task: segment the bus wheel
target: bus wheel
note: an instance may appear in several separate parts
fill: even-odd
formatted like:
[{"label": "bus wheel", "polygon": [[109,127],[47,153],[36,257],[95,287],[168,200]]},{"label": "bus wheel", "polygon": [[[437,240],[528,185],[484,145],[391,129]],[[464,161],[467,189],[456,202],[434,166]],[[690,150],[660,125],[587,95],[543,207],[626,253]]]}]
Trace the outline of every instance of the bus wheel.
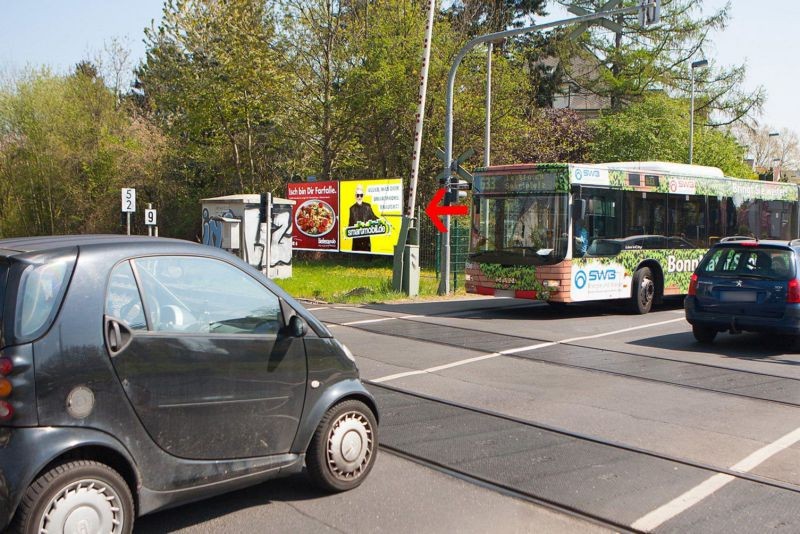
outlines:
[{"label": "bus wheel", "polygon": [[652,273],[649,267],[642,267],[635,272],[633,279],[632,309],[635,313],[642,314],[650,313],[655,297],[655,285]]}]

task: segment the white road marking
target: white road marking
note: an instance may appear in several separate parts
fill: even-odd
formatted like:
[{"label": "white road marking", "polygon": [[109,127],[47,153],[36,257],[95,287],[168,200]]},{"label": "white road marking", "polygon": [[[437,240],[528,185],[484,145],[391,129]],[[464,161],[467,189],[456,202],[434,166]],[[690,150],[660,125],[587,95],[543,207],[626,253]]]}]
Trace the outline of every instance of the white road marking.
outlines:
[{"label": "white road marking", "polygon": [[685,321],[685,318],[678,318],[680,319],[675,319],[631,327],[628,328],[600,334],[571,338],[559,341],[558,343],[568,343],[578,341],[603,337],[616,334],[628,332],[651,327],[658,326],[681,321]]},{"label": "white road marking", "polygon": [[307,308],[305,309],[308,311],[315,311],[328,309],[327,305],[323,307]]},{"label": "white road marking", "polygon": [[[582,340],[609,336],[630,331],[662,325],[685,320],[682,318],[652,323],[594,335],[570,338],[558,341],[548,342],[528,346],[505,350],[480,356],[457,361],[447,364],[433,367],[421,370],[410,371],[386,376],[371,380],[373,382],[380,383],[406,377],[436,372],[442,370],[460,366],[501,356],[519,353]],[[350,324],[358,324],[356,323],[345,323],[345,325]]]},{"label": "white road marking", "polygon": [[735,478],[726,474],[716,474],[672,501],[651,512],[638,520],[631,525],[634,529],[646,532],[649,532],[681,512],[686,510],[699,502],[723,487]]},{"label": "white road marking", "polygon": [[339,326],[349,326],[365,324],[382,322],[392,320],[404,319],[417,318],[421,316],[415,315],[405,315],[407,316],[391,317],[384,317],[376,319],[372,319],[355,321],[348,322],[339,324]]},{"label": "white road marking", "polygon": [[[639,519],[630,526],[634,529],[649,532],[700,502],[735,479],[733,476],[721,473],[712,476],[697,486],[689,490],[683,494]],[[745,473],[750,471],[774,455],[796,444],[800,439],[800,427],[775,441],[754,452],[730,468],[733,471]]]}]

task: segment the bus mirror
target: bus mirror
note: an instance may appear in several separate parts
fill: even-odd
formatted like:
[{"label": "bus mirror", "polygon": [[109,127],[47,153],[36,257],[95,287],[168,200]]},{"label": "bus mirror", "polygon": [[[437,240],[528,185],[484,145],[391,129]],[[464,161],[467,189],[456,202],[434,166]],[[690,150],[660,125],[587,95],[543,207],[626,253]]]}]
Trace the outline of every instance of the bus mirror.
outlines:
[{"label": "bus mirror", "polygon": [[573,219],[584,219],[586,212],[586,199],[576,199],[573,204]]}]

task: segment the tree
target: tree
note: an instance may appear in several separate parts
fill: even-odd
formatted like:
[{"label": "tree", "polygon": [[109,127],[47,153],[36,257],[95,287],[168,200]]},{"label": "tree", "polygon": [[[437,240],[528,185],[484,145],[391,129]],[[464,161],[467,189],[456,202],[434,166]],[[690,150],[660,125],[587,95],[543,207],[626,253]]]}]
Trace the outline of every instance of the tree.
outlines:
[{"label": "tree", "polygon": [[137,69],[137,86],[144,94],[147,106],[174,141],[183,161],[183,173],[208,193],[259,191],[277,188],[290,165],[283,133],[285,115],[282,108],[291,89],[281,67],[282,52],[276,47],[275,20],[263,2],[256,0],[166,0],[160,25],[145,30],[147,53],[146,62]]},{"label": "tree", "polygon": [[160,167],[165,141],[158,131],[142,119],[132,120],[124,111],[117,108],[115,95],[97,75],[97,69],[88,62],[82,62],[71,76],[55,76],[45,71],[33,72],[20,76],[12,87],[0,91],[0,210],[0,236],[113,232],[119,227],[119,188],[151,185],[153,190],[162,189],[158,182],[161,172]]},{"label": "tree", "polygon": [[[689,115],[687,102],[671,98],[663,94],[652,94],[618,112],[607,112],[591,124],[593,139],[590,158],[597,162],[660,160],[674,162],[688,162]],[[743,151],[735,138],[730,134],[721,130],[700,125],[695,127],[694,164],[720,167],[727,175],[744,178],[755,178],[754,172],[743,162]]]},{"label": "tree", "polygon": [[455,31],[471,37],[488,33],[498,32],[514,27],[524,27],[533,15],[544,15],[545,0],[457,0],[450,5],[446,12]]},{"label": "tree", "polygon": [[784,128],[779,131],[767,125],[757,126],[752,126],[744,124],[738,124],[733,130],[733,134],[737,139],[745,152],[752,159],[754,168],[762,175],[771,174],[771,170],[776,166],[786,169],[796,170],[800,165],[800,147],[797,134],[793,131]]},{"label": "tree", "polygon": [[[577,69],[581,84],[595,93],[610,98],[612,109],[617,110],[652,90],[663,90],[673,95],[688,94],[691,88],[690,61],[703,57],[710,44],[709,35],[713,30],[724,30],[730,17],[728,5],[706,16],[702,8],[702,0],[663,0],[661,11],[661,24],[641,28],[635,17],[616,16],[613,21],[620,29],[616,32],[594,27],[582,35],[573,44],[565,43],[562,56],[568,72]],[[735,122],[758,110],[766,99],[763,86],[749,92],[742,88],[746,72],[744,66],[723,67],[711,62],[711,67],[695,71],[697,85],[704,88],[705,97],[696,109],[712,120],[709,124],[720,125]],[[593,12],[598,10],[605,0],[570,0],[570,5]],[[638,0],[619,0],[619,5],[638,5]],[[584,74],[587,65],[591,66],[588,74]]]},{"label": "tree", "polygon": [[514,157],[507,163],[560,162],[572,162],[579,163],[587,161],[589,154],[591,135],[590,125],[574,111],[565,109],[560,110],[544,109],[529,119],[518,142],[509,150]]}]

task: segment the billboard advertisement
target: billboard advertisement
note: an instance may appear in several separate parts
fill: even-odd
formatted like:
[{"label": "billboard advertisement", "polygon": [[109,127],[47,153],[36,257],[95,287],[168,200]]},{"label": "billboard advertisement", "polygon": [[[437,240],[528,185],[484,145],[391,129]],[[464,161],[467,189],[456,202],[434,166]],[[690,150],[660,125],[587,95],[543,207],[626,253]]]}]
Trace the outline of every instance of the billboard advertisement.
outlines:
[{"label": "billboard advertisement", "polygon": [[402,220],[403,198],[402,179],[378,179],[374,180],[339,181],[339,208],[340,220],[339,243],[340,251],[367,254],[392,255],[398,238]]},{"label": "billboard advertisement", "polygon": [[339,224],[337,211],[339,207],[339,193],[337,180],[324,182],[292,183],[287,184],[287,198],[296,202],[293,208],[292,215],[295,230],[292,236],[292,246],[294,250],[333,251],[339,251]]}]

